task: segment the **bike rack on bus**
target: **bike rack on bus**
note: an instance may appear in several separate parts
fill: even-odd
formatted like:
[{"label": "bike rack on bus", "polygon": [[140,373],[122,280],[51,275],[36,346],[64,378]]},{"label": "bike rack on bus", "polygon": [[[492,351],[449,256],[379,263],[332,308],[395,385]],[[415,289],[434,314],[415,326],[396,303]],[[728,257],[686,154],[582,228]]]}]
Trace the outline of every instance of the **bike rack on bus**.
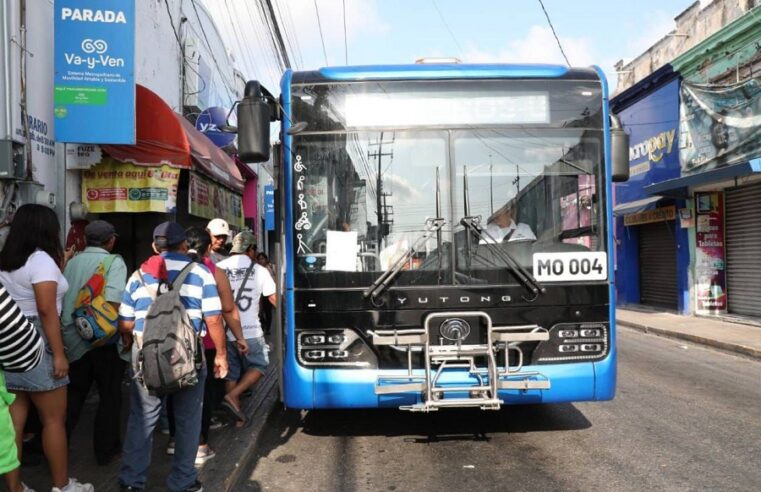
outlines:
[{"label": "bike rack on bus", "polygon": [[[403,410],[427,412],[446,407],[477,407],[483,409],[498,410],[504,402],[498,396],[498,390],[544,390],[550,388],[550,380],[538,371],[522,371],[523,355],[520,344],[524,342],[539,342],[549,340],[549,331],[537,325],[493,326],[491,318],[487,313],[479,311],[431,313],[426,317],[422,328],[368,331],[374,344],[380,346],[390,346],[407,352],[407,374],[380,374],[376,380],[375,393],[379,395],[413,392],[422,394],[422,402],[412,405],[400,406]],[[486,344],[444,344],[431,341],[431,321],[475,316],[482,318],[487,322]],[[477,381],[470,385],[445,385],[439,381],[445,369],[467,369],[467,375]],[[413,348],[424,353],[424,374],[415,374],[413,370],[412,357]],[[517,351],[519,363],[515,366],[509,365],[509,350]],[[477,357],[486,357],[487,367],[476,367]],[[500,366],[497,361],[500,352],[504,353],[504,365]],[[468,393],[468,398],[446,396],[454,393],[459,394]]]}]

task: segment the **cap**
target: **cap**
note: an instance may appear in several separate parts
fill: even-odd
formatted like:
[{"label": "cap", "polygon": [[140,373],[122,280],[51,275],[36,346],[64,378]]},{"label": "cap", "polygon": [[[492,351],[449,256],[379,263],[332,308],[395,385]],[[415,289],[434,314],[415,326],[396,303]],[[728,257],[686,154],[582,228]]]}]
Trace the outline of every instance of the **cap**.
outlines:
[{"label": "cap", "polygon": [[102,220],[96,220],[86,225],[85,230],[84,230],[87,242],[95,244],[102,244],[109,240],[116,235],[115,227],[111,224]]},{"label": "cap", "polygon": [[224,220],[219,218],[215,218],[210,221],[207,225],[207,229],[212,236],[218,236],[223,235],[228,236],[230,235],[230,231],[228,223]]},{"label": "cap", "polygon": [[244,231],[237,234],[234,238],[232,242],[232,246],[230,252],[236,254],[240,254],[244,253],[251,247],[256,247],[256,239],[254,235],[251,231]]},{"label": "cap", "polygon": [[162,247],[178,245],[179,244],[187,239],[186,233],[182,227],[175,222],[164,222],[155,227],[153,234],[153,239],[157,246]]}]

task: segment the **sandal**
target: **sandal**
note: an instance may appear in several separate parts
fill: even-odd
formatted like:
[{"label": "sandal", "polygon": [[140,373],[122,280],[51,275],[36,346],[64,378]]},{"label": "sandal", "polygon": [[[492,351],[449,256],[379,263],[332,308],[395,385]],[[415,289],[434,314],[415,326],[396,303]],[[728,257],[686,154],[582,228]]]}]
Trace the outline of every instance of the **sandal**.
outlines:
[{"label": "sandal", "polygon": [[242,413],[240,409],[236,408],[234,404],[225,397],[222,402],[221,405],[233,414],[237,420],[242,421],[246,421],[246,416]]}]

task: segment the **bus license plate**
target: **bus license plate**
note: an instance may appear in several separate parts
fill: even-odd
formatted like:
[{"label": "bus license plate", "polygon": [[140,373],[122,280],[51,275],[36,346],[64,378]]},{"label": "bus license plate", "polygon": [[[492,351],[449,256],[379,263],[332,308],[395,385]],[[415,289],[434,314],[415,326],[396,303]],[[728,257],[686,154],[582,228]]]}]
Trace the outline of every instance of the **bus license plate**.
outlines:
[{"label": "bus license plate", "polygon": [[537,281],[556,282],[603,280],[607,279],[607,254],[603,252],[587,252],[579,251],[577,252],[535,253],[533,257],[533,272]]}]

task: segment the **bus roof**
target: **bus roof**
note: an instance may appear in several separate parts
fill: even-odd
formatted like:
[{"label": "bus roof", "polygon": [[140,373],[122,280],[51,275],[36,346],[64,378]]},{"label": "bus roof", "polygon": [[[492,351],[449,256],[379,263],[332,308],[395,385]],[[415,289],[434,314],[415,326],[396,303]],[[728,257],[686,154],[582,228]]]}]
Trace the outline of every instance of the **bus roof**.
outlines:
[{"label": "bus roof", "polygon": [[599,80],[599,75],[594,68],[576,68],[559,65],[533,64],[412,64],[404,65],[341,66],[320,68],[314,71],[294,72],[291,83],[309,83],[342,82],[370,80],[420,80],[473,79],[560,79],[583,80]]}]

